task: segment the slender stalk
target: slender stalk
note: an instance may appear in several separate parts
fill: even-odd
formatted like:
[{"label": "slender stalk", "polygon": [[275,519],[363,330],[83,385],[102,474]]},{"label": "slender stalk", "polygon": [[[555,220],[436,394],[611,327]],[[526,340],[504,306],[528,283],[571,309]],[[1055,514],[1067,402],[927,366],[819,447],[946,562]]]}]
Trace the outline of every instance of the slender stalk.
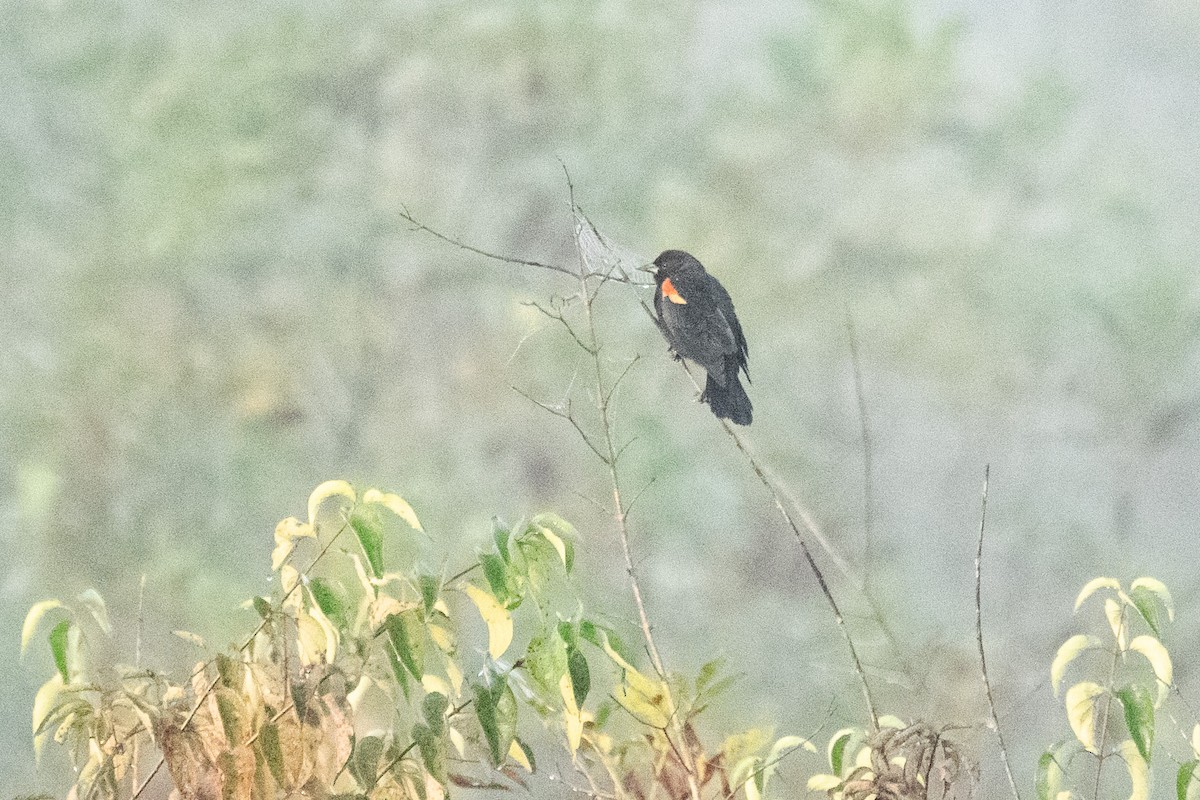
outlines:
[{"label": "slender stalk", "polygon": [[[589,279],[595,276],[590,272],[579,242],[580,227],[585,223],[572,197],[572,205],[576,218],[576,239],[579,261],[579,278],[588,333],[591,346],[587,349],[594,368],[596,391],[596,406],[603,437],[604,454],[602,459],[607,465],[612,492],[613,504],[612,512],[616,521],[624,562],[646,647],[654,668],[660,679],[665,679],[666,671],[652,631],[631,553],[627,509],[623,501],[618,466],[619,451],[614,443],[610,413],[610,404],[616,383],[627,373],[628,367],[611,387],[606,387],[598,342],[593,304],[600,287],[593,291],[589,285]],[[700,794],[694,755],[688,745],[672,694],[668,689],[664,692],[672,727],[679,742],[678,748],[668,740],[676,750],[688,776],[689,794],[693,800],[699,800]]]},{"label": "slender stalk", "polygon": [[1105,753],[1113,695],[1113,686],[1117,670],[1121,660],[1123,635],[1125,631],[1125,621],[1126,609],[1122,607],[1116,633],[1116,643],[1110,668],[1105,697],[1105,707],[1101,725],[1101,729],[1097,753],[1097,765],[1093,796],[1097,800],[1099,800],[1103,765],[1109,755]]},{"label": "slender stalk", "polygon": [[1012,793],[1016,800],[1022,800],[1012,770],[1001,729],[988,673],[982,630],[981,603],[981,568],[986,519],[990,469],[990,464],[985,466],[985,472],[982,493],[981,514],[977,544],[977,552],[975,562],[975,589],[976,635],[979,654],[982,680],[1003,764]]}]

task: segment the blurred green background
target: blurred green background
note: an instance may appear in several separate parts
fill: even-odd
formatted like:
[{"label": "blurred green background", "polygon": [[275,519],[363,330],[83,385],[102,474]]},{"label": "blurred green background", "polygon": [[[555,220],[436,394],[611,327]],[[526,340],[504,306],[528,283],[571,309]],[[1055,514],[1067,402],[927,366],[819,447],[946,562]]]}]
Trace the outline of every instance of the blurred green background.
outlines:
[{"label": "blurred green background", "polygon": [[[0,37],[0,530],[4,543],[0,759],[6,793],[63,790],[68,769],[53,745],[35,771],[28,728],[31,696],[53,667],[41,643],[20,663],[17,630],[30,603],[96,586],[111,602],[122,652],[133,650],[139,576],[146,574],[143,662],[180,671],[196,654],[169,631],[186,628],[221,646],[252,625],[239,601],[267,589],[273,526],[327,477],[401,492],[451,553],[487,538],[491,520],[553,508],[580,526],[589,592],[621,622],[632,620],[612,525],[586,497],[606,497],[605,475],[568,428],[511,390],[557,401],[580,366],[580,353],[524,302],[574,290],[563,276],[486,261],[416,233],[397,216],[404,206],[426,223],[492,251],[572,265],[571,217],[559,159],[571,170],[578,200],[605,234],[648,259],[669,246],[692,250],[729,288],[750,341],[755,448],[867,583],[896,634],[889,643],[860,592],[828,565],[886,710],[943,723],[985,719],[974,656],[973,561],[983,464],[993,465],[984,611],[995,689],[1018,776],[1029,786],[1037,753],[1067,730],[1046,676],[1056,646],[1074,630],[1070,601],[1090,576],[1155,574],[1175,591],[1180,617],[1167,638],[1185,696],[1195,696],[1197,495],[1200,472],[1200,261],[1200,9],[1180,0],[1085,3],[888,2],[301,2],[8,1]],[[764,724],[805,735],[863,719],[854,679],[828,612],[761,486],[695,395],[630,292],[604,297],[606,358],[644,356],[617,399],[629,488],[655,478],[634,514],[637,553],[665,658],[681,670],[723,653],[744,679],[710,718],[708,734]],[[847,317],[854,321],[874,467],[868,503]],[[990,738],[978,728],[965,733],[987,760],[985,781],[997,777]],[[782,770],[798,794],[808,767]]]}]

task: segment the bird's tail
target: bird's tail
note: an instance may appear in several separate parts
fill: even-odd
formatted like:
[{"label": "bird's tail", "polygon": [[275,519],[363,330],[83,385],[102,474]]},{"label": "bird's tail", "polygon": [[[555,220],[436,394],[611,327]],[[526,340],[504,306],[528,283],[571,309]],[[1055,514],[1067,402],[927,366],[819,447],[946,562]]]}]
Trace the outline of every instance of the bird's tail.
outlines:
[{"label": "bird's tail", "polygon": [[749,425],[752,420],[752,404],[738,377],[737,364],[726,376],[724,385],[716,382],[711,375],[707,376],[705,389],[701,399],[709,404],[714,414],[719,418],[726,418],[739,425]]}]

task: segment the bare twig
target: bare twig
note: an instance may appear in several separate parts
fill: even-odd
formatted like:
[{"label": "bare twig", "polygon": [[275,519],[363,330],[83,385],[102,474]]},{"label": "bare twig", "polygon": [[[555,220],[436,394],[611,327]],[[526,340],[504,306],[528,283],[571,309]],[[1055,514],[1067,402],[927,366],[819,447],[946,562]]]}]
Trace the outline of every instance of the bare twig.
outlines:
[{"label": "bare twig", "polygon": [[[797,523],[782,501],[780,493],[744,440],[728,420],[720,419],[721,424],[751,465],[753,470],[770,494],[777,509],[793,533],[800,547],[801,551],[829,606],[846,643],[853,666],[859,679],[864,700],[870,718],[872,730],[878,730],[878,716],[866,674],[843,615],[821,570],[817,564]],[[803,508],[798,507],[806,528],[815,535],[818,529]],[[699,384],[689,369],[688,374],[699,391]]]},{"label": "bare twig", "polygon": [[874,500],[873,479],[873,445],[865,398],[857,336],[852,315],[847,312],[847,330],[853,377],[854,388],[860,424],[863,456],[863,518],[864,534],[863,557],[864,573],[868,573],[872,558],[874,541],[873,536],[873,504]]},{"label": "bare twig", "polygon": [[426,225],[415,218],[407,209],[402,207],[399,216],[419,230],[429,234],[438,239],[453,245],[459,248],[493,260],[516,265],[532,267],[554,271],[574,276],[574,271],[566,267],[531,260],[521,259],[496,254],[468,244],[458,239],[442,233]]},{"label": "bare twig", "polygon": [[981,514],[975,563],[975,589],[976,635],[978,646],[982,679],[1001,756],[1011,790],[1016,800],[1020,800],[1020,794],[1011,767],[999,721],[988,672],[982,631],[981,602],[981,567],[985,530],[990,471],[990,464],[985,467],[985,472],[982,491]]}]

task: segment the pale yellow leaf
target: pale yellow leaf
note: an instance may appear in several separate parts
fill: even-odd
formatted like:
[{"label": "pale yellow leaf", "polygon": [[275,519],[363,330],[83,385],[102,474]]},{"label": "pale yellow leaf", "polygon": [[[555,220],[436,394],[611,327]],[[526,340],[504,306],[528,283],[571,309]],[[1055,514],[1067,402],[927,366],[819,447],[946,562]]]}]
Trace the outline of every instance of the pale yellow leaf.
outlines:
[{"label": "pale yellow leaf", "polygon": [[315,531],[311,524],[304,523],[293,517],[288,517],[277,524],[274,534],[275,546],[272,553],[272,571],[278,571],[293,551],[296,539],[303,538],[315,537]]},{"label": "pale yellow leaf", "polygon": [[1105,598],[1104,605],[1105,614],[1111,630],[1120,650],[1126,650],[1127,642],[1124,617],[1124,606],[1113,598]]},{"label": "pale yellow leaf", "polygon": [[570,679],[569,674],[563,674],[559,682],[560,694],[563,700],[564,725],[569,748],[573,759],[578,749],[583,731],[583,722],[575,701],[573,686]]},{"label": "pale yellow leaf", "polygon": [[523,748],[514,740],[510,745],[508,755],[512,760],[520,765],[528,772],[532,773],[533,769],[527,757]]},{"label": "pale yellow leaf", "polygon": [[1107,588],[1119,591],[1121,590],[1119,582],[1113,578],[1105,577],[1098,577],[1088,582],[1083,588],[1077,596],[1074,607],[1076,612],[1088,598],[1097,591],[1102,588]]},{"label": "pale yellow leaf", "polygon": [[479,611],[488,628],[489,638],[489,654],[493,660],[499,659],[510,646],[513,636],[513,622],[510,614],[492,595],[472,584],[466,584],[465,591]]},{"label": "pale yellow leaf", "polygon": [[346,480],[330,480],[319,485],[312,493],[308,501],[308,520],[310,525],[315,524],[320,506],[328,499],[335,496],[341,496],[347,499],[351,507],[356,501],[356,495],[352,487]]},{"label": "pale yellow leaf", "polygon": [[1067,690],[1065,698],[1065,707],[1069,723],[1078,740],[1086,750],[1096,753],[1095,734],[1095,726],[1096,698],[1106,692],[1103,686],[1093,682],[1082,682],[1072,686]]},{"label": "pale yellow leaf", "polygon": [[1068,639],[1058,650],[1051,667],[1051,679],[1054,696],[1058,696],[1060,686],[1067,668],[1074,659],[1088,649],[1102,647],[1102,642],[1096,637],[1082,634],[1078,634]]},{"label": "pale yellow leaf", "polygon": [[383,493],[376,489],[368,489],[363,496],[363,503],[372,503],[381,505],[403,520],[406,524],[415,529],[423,532],[423,528],[411,506],[400,496],[390,493]]},{"label": "pale yellow leaf", "polygon": [[20,653],[24,655],[33,636],[42,618],[51,610],[65,607],[60,601],[51,599],[38,602],[32,606],[27,614],[22,628]]},{"label": "pale yellow leaf", "polygon": [[827,792],[835,789],[841,785],[842,779],[837,776],[826,774],[818,774],[810,777],[807,783],[807,789],[812,792]]},{"label": "pale yellow leaf", "polygon": [[746,800],[761,800],[761,794],[754,776],[764,761],[758,756],[747,756],[736,763],[731,771],[729,780],[731,789],[735,791],[743,789]]},{"label": "pale yellow leaf", "polygon": [[362,675],[359,680],[354,689],[346,695],[346,699],[352,711],[356,713],[358,712],[372,686],[373,682],[371,678],[366,675]]},{"label": "pale yellow leaf", "polygon": [[422,677],[421,682],[424,689],[428,693],[438,693],[448,698],[455,696],[448,682],[439,676],[431,673],[425,673]]},{"label": "pale yellow leaf", "polygon": [[1147,800],[1149,796],[1149,772],[1148,765],[1142,758],[1135,743],[1131,740],[1126,740],[1121,743],[1119,750],[1129,773],[1132,791],[1129,800]]},{"label": "pale yellow leaf", "polygon": [[601,641],[603,648],[609,657],[623,670],[624,684],[614,688],[613,697],[627,711],[648,726],[659,729],[665,728],[669,721],[669,716],[666,707],[668,689],[662,682],[647,677],[623,659],[609,643],[606,636],[602,636]]},{"label": "pale yellow leaf", "polygon": [[427,626],[430,638],[441,651],[447,655],[451,655],[455,652],[456,646],[452,631],[448,628],[431,622]]},{"label": "pale yellow leaf", "polygon": [[1196,758],[1200,759],[1200,724],[1196,724],[1193,729],[1191,736],[1190,743],[1193,750],[1193,753]]},{"label": "pale yellow leaf", "polygon": [[325,631],[322,625],[302,608],[298,608],[296,617],[297,633],[297,650],[302,665],[309,666],[321,663],[327,650],[327,643]]},{"label": "pale yellow leaf", "polygon": [[[42,723],[57,705],[58,698],[64,686],[61,675],[56,671],[53,677],[41,686],[35,696],[32,709],[32,730],[36,732]],[[35,762],[40,760],[40,754],[44,746],[48,733],[44,732],[34,739]]]},{"label": "pale yellow leaf", "polygon": [[1157,680],[1158,697],[1155,704],[1156,708],[1160,705],[1167,695],[1173,679],[1173,667],[1169,653],[1157,638],[1149,635],[1141,635],[1134,638],[1129,646],[1129,650],[1141,653],[1149,662]]},{"label": "pale yellow leaf", "polygon": [[1173,621],[1174,615],[1174,608],[1172,596],[1164,583],[1152,577],[1144,576],[1134,580],[1130,586],[1130,591],[1139,588],[1144,588],[1156,594],[1163,603],[1167,611],[1168,617],[1168,621]]},{"label": "pale yellow leaf", "polygon": [[902,730],[908,727],[908,723],[896,716],[886,714],[879,717],[878,723],[881,728],[893,728]]},{"label": "pale yellow leaf", "polygon": [[325,663],[332,664],[335,659],[340,637],[338,630],[314,601],[309,610],[310,615],[321,627],[325,637],[325,644],[324,651]]},{"label": "pale yellow leaf", "polygon": [[454,690],[454,694],[446,696],[455,696],[461,695],[464,678],[461,670],[451,657],[446,657],[444,661],[447,673],[447,677]]},{"label": "pale yellow leaf", "polygon": [[206,646],[204,639],[200,635],[184,630],[172,630],[173,635],[203,650]]},{"label": "pale yellow leaf", "polygon": [[554,548],[560,557],[565,568],[567,565],[567,555],[566,546],[563,540],[556,534],[545,527],[539,527],[538,529],[541,534]]},{"label": "pale yellow leaf", "polygon": [[450,740],[458,754],[460,758],[465,757],[465,751],[466,743],[463,734],[451,725],[448,730]]}]

